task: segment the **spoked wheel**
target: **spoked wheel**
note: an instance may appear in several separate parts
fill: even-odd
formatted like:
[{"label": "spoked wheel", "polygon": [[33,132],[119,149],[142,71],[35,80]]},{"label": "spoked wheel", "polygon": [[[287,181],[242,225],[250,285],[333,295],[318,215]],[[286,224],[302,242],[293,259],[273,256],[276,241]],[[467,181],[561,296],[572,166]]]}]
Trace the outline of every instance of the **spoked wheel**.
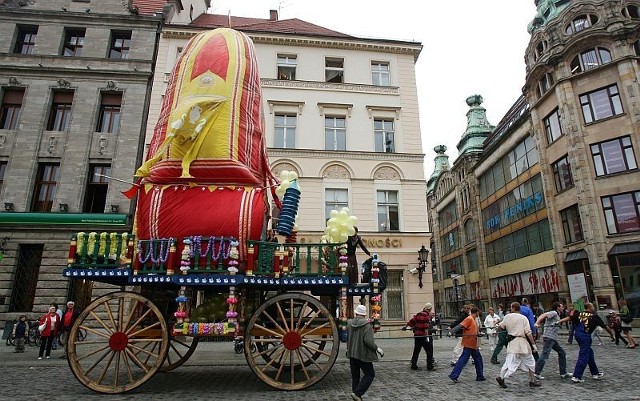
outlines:
[{"label": "spoked wheel", "polygon": [[[247,324],[244,341],[247,360],[251,369],[263,382],[277,389],[290,390],[298,390],[306,388],[318,382],[329,372],[338,356],[339,346],[338,328],[329,310],[314,297],[298,293],[289,293],[279,295],[268,300],[257,309]],[[256,344],[256,350],[251,350],[251,343]]]},{"label": "spoked wheel", "polygon": [[183,335],[175,336],[170,333],[169,344],[165,360],[159,370],[162,372],[167,372],[175,369],[187,361],[193,354],[199,342],[199,337],[181,336]]},{"label": "spoked wheel", "polygon": [[[79,316],[70,331],[67,354],[70,367],[74,375],[83,385],[97,392],[114,394],[127,392],[145,383],[162,365],[166,355],[169,341],[169,336],[166,323],[159,309],[145,297],[131,292],[115,292],[94,300]],[[86,330],[87,338],[82,341],[78,339],[80,330]]]}]

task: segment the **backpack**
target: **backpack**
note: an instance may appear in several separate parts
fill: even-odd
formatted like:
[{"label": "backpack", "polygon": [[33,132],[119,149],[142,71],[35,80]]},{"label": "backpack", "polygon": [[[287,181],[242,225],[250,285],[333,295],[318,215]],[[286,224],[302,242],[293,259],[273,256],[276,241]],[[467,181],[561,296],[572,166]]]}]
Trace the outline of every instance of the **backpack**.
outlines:
[{"label": "backpack", "polygon": [[[388,278],[387,266],[383,261],[378,261],[379,275],[379,289],[382,290],[386,289]],[[364,269],[363,276],[363,283],[369,283],[372,277],[372,273],[371,271],[373,262],[373,258],[370,258],[362,263],[363,271]]]}]

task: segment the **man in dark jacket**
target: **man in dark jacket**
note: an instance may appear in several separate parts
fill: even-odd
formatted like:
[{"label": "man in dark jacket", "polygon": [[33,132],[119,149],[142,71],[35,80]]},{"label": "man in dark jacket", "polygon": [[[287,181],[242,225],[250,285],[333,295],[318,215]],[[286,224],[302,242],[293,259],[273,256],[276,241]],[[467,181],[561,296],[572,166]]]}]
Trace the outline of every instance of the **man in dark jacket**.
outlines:
[{"label": "man in dark jacket", "polygon": [[417,363],[419,355],[422,349],[424,349],[426,353],[427,363],[427,370],[433,370],[433,348],[432,335],[436,328],[432,326],[432,322],[431,311],[433,307],[432,303],[426,303],[422,311],[413,316],[409,321],[402,329],[405,330],[409,327],[412,328],[414,336],[414,348],[411,360],[411,369],[414,370],[421,370],[420,369]]},{"label": "man in dark jacket", "polygon": [[[375,374],[373,362],[378,360],[378,355],[383,356],[383,351],[374,343],[373,329],[371,324],[366,317],[367,313],[366,305],[358,305],[355,309],[355,317],[349,321],[348,329],[349,331],[349,338],[347,346],[347,356],[350,362],[350,367],[352,379],[352,392],[350,395],[353,400],[360,401],[362,396],[368,389],[373,381]],[[364,376],[360,379],[360,370],[364,372]]]},{"label": "man in dark jacket", "polygon": [[64,359],[68,358],[67,357],[67,343],[69,336],[70,330],[78,316],[79,312],[75,308],[75,303],[72,301],[67,302],[67,307],[63,315],[62,320],[62,328],[61,341],[64,348],[64,354],[59,358]]}]

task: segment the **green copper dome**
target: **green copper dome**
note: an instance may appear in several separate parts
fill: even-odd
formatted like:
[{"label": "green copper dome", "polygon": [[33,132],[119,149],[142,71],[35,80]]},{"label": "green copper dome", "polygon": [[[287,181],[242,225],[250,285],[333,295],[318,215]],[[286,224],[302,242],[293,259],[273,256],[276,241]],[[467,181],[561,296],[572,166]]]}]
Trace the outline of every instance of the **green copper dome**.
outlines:
[{"label": "green copper dome", "polygon": [[434,160],[435,164],[434,170],[432,174],[427,182],[427,194],[433,192],[435,185],[440,174],[444,171],[449,170],[450,166],[448,159],[449,159],[449,156],[445,154],[447,147],[444,145],[439,145],[433,148],[437,155]]},{"label": "green copper dome", "polygon": [[482,152],[483,148],[483,142],[495,127],[488,122],[486,115],[486,109],[481,106],[483,99],[481,95],[472,95],[465,100],[470,107],[470,109],[467,113],[467,127],[461,139],[457,145],[459,153],[459,157],[471,152]]},{"label": "green copper dome", "polygon": [[536,29],[546,25],[549,21],[553,19],[564,9],[571,3],[571,0],[535,0],[535,4],[537,8],[536,15],[533,20],[528,26],[528,32],[531,34]]}]

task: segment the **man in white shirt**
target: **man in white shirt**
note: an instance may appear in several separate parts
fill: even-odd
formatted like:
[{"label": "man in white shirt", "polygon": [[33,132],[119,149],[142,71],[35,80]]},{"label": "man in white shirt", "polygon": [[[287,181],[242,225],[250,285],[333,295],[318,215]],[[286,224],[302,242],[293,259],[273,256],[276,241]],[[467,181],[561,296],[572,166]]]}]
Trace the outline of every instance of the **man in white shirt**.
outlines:
[{"label": "man in white shirt", "polygon": [[502,322],[498,323],[499,328],[507,330],[508,335],[511,339],[507,346],[507,357],[499,375],[496,379],[501,388],[508,388],[504,380],[520,369],[529,372],[529,385],[532,387],[538,387],[542,384],[535,379],[535,361],[531,352],[537,352],[528,319],[524,315],[520,314],[520,304],[514,301],[511,305],[511,313],[505,316]]}]

